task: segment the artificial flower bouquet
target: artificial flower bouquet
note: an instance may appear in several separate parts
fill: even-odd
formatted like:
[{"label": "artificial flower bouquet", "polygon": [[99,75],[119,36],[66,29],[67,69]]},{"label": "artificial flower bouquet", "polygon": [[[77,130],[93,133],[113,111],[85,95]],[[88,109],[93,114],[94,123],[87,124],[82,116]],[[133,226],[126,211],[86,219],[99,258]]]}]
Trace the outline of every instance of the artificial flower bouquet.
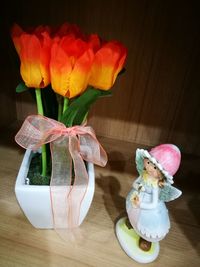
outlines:
[{"label": "artificial flower bouquet", "polygon": [[[96,34],[85,35],[78,26],[65,23],[56,29],[48,26],[41,26],[25,31],[15,24],[11,31],[12,39],[20,60],[20,72],[23,81],[17,86],[16,91],[20,93],[29,90],[36,101],[38,114],[28,116],[16,136],[16,142],[27,150],[40,151],[32,155],[26,181],[30,185],[50,185],[51,204],[54,216],[53,220],[58,228],[75,227],[80,224],[80,207],[88,190],[88,162],[104,166],[107,161],[106,153],[99,143],[92,128],[87,125],[87,115],[92,104],[100,97],[112,94],[110,90],[119,74],[123,69],[127,53],[126,48],[118,41],[104,41]],[[67,217],[67,224],[60,219],[63,215],[64,210]]]}]

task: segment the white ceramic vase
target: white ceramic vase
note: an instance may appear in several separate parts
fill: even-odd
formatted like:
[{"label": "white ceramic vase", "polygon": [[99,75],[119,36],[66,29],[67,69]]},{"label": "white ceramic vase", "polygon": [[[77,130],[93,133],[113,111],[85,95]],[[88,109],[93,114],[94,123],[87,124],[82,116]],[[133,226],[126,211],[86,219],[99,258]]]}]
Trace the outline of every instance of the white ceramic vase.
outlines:
[{"label": "white ceramic vase", "polygon": [[[15,194],[21,208],[26,216],[30,222],[35,228],[48,229],[53,229],[53,220],[51,204],[50,191],[50,186],[40,185],[27,185],[25,182],[28,172],[32,157],[34,152],[28,149],[27,149],[24,156],[18,175],[16,180],[15,189]],[[94,177],[95,179],[94,171],[94,167],[93,163],[87,163],[87,167],[89,179],[88,187],[84,198],[81,204],[80,214],[79,221],[79,225],[82,223],[87,214],[91,204],[93,198],[95,185]]]}]

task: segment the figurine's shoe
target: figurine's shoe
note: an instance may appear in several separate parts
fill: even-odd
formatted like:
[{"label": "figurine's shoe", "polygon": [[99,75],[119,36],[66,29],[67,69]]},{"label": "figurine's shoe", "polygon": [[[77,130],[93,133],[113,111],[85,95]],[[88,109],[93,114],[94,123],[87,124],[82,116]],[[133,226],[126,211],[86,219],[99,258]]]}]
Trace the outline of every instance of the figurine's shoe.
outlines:
[{"label": "figurine's shoe", "polygon": [[159,251],[159,242],[152,242],[151,247],[149,251],[143,251],[139,246],[139,242],[140,236],[135,232],[133,228],[129,227],[127,223],[126,224],[127,218],[128,217],[124,217],[120,219],[119,219],[116,225],[116,234],[120,244],[123,249],[129,257],[140,263],[149,263],[153,261],[158,257]]}]

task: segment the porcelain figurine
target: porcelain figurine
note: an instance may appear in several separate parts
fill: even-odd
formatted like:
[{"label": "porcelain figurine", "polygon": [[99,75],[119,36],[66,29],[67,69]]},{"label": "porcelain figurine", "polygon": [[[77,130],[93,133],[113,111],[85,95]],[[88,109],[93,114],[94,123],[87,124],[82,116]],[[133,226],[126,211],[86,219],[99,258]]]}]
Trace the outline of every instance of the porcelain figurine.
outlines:
[{"label": "porcelain figurine", "polygon": [[149,151],[142,149],[136,149],[136,165],[139,176],[133,183],[133,187],[126,198],[126,207],[128,218],[121,218],[116,225],[116,233],[119,241],[122,247],[129,256],[138,262],[143,263],[153,262],[157,257],[159,253],[159,241],[165,237],[170,228],[170,222],[165,202],[173,200],[179,197],[183,192],[172,186],[173,182],[173,177],[179,167],[181,159],[181,153],[177,146],[170,144],[163,144],[153,148]]}]

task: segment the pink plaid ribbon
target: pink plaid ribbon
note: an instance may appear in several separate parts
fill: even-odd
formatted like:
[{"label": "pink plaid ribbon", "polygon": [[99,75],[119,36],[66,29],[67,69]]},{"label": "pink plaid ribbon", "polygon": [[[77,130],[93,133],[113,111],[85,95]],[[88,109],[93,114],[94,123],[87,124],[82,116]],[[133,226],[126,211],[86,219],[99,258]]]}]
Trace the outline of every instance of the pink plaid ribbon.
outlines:
[{"label": "pink plaid ribbon", "polygon": [[[87,126],[75,126],[66,128],[65,125],[55,120],[39,115],[32,115],[27,117],[15,138],[16,142],[25,149],[29,149],[36,150],[46,143],[50,143],[52,158],[52,172],[50,188],[54,223],[54,228],[60,229],[65,228],[73,228],[79,226],[79,220],[81,204],[85,196],[88,185],[88,175],[84,161],[84,160],[101,166],[105,166],[107,162],[107,157],[106,153],[99,143],[92,128]],[[72,169],[74,169],[74,177],[72,177]],[[72,179],[74,179],[73,185],[72,183]]]}]

